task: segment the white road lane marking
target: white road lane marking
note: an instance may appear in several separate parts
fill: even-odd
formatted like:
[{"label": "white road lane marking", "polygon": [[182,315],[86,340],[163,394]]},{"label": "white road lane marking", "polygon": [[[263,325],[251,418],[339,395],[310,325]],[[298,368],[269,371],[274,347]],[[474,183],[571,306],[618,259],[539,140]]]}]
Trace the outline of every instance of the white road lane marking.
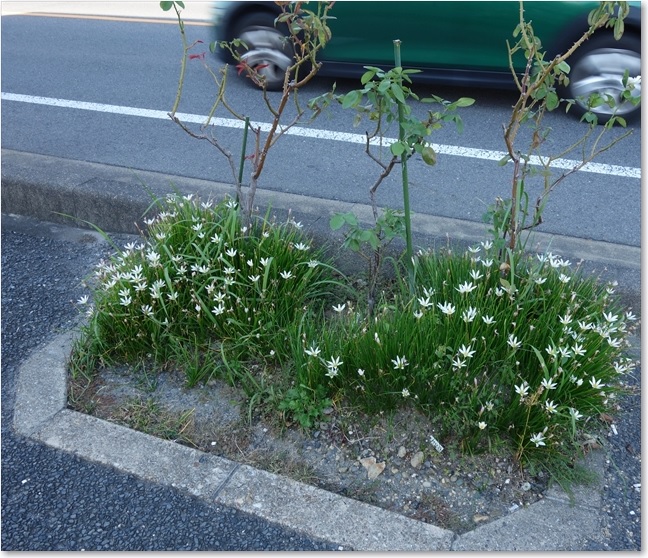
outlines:
[{"label": "white road lane marking", "polygon": [[[27,95],[1,92],[2,101],[11,101],[123,115],[168,120],[169,116],[167,111],[122,106]],[[318,139],[364,144],[366,140],[365,135],[299,127],[295,126],[286,131],[286,134]],[[456,146],[452,145],[431,144],[437,153],[461,157],[499,161],[504,157],[505,152]],[[578,172],[587,172],[629,178],[641,179],[641,168],[595,163],[588,163]],[[215,126],[231,128],[243,128],[244,124],[241,120],[222,118],[212,118],[211,123]],[[194,114],[175,113],[181,121],[201,124],[205,122],[206,116]],[[552,168],[571,169],[578,165],[580,161],[567,159],[558,159],[551,164]],[[269,131],[270,123],[254,122],[252,124],[259,127],[264,131]],[[531,162],[535,165],[542,165],[541,160],[537,157],[532,157]],[[384,138],[389,145],[396,138]]]}]

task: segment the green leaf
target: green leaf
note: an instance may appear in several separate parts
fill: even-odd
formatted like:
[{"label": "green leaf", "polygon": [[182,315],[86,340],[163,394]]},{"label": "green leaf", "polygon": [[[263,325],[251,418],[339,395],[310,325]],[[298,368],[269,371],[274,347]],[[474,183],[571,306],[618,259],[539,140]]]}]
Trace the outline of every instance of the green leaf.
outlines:
[{"label": "green leaf", "polygon": [[510,282],[503,278],[500,278],[500,284],[505,288],[503,289],[509,290],[510,288]]},{"label": "green leaf", "polygon": [[471,98],[463,97],[452,103],[452,104],[457,107],[467,107],[472,105],[475,103],[475,99]]},{"label": "green leaf", "polygon": [[550,91],[547,95],[546,102],[546,106],[549,111],[553,111],[555,109],[559,106],[559,98],[557,94],[553,91]]},{"label": "green leaf", "polygon": [[425,146],[421,152],[422,160],[427,164],[431,166],[435,165],[437,161],[437,154],[431,146]]},{"label": "green leaf", "polygon": [[402,88],[397,84],[393,83],[391,85],[391,91],[393,95],[397,100],[399,102],[402,104],[406,103]]},{"label": "green leaf", "polygon": [[339,230],[346,222],[344,214],[338,214],[340,213],[333,215],[330,220],[330,228],[333,230]]},{"label": "green leaf", "polygon": [[561,61],[556,67],[558,70],[564,73],[568,74],[570,71],[570,65],[565,61]]},{"label": "green leaf", "polygon": [[505,166],[510,160],[510,156],[507,154],[499,160],[498,165],[501,166]]},{"label": "green leaf", "polygon": [[346,109],[346,108],[350,108],[357,105],[361,101],[362,97],[362,93],[357,90],[353,90],[346,94],[342,99],[342,107]]},{"label": "green leaf", "polygon": [[164,11],[169,11],[173,6],[173,1],[160,1],[160,8]]},{"label": "green leaf", "polygon": [[390,149],[393,155],[397,156],[401,156],[406,150],[406,146],[401,142],[394,142],[390,147]]}]

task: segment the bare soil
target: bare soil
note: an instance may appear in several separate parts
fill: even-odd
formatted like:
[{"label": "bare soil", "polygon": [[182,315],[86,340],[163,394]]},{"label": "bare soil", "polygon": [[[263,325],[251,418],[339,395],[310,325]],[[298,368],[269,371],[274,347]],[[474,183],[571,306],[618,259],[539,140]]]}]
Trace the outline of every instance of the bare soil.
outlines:
[{"label": "bare soil", "polygon": [[236,461],[285,476],[419,520],[461,533],[511,513],[542,498],[549,479],[541,475],[533,477],[522,471],[508,458],[491,454],[465,455],[454,448],[451,440],[439,440],[444,447],[440,453],[429,439],[435,433],[428,418],[409,410],[369,417],[344,409],[331,409],[325,420],[309,432],[278,418],[258,416],[240,392],[221,381],[212,381],[201,387],[186,388],[184,378],[179,373],[165,372],[153,375],[124,368],[102,369],[89,386],[71,385],[70,407],[89,414]]}]

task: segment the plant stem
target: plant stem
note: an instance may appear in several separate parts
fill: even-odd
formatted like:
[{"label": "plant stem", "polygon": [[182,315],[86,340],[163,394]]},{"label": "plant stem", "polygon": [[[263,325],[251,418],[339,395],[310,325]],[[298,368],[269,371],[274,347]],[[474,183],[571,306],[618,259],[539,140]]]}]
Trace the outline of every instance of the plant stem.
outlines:
[{"label": "plant stem", "polygon": [[[410,290],[414,292],[413,255],[409,191],[409,187],[407,165],[407,159],[409,155],[407,152],[403,152],[401,159],[402,180],[406,241],[406,265],[408,272]],[[403,125],[404,117],[404,107],[400,102],[398,106],[399,130],[399,141],[404,143],[405,137]],[[400,42],[397,38],[394,42],[394,51],[395,67],[401,68]],[[402,78],[399,77],[399,86],[402,90]]]},{"label": "plant stem", "polygon": [[[245,124],[243,137],[241,157],[240,160],[238,180],[239,184],[242,184],[244,167],[245,156],[247,143],[248,132],[250,120],[249,121],[249,116],[245,116]],[[240,200],[237,195],[237,202],[240,203]]]}]

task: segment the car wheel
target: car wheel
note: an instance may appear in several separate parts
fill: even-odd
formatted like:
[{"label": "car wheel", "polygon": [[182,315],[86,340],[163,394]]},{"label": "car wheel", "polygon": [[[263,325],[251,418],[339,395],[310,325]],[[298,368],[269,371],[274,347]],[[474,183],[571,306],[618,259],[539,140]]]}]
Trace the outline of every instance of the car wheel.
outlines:
[{"label": "car wheel", "polygon": [[[641,76],[641,42],[639,37],[626,32],[618,42],[610,35],[594,36],[582,45],[568,61],[571,67],[569,75],[569,83],[564,93],[567,98],[576,99],[574,109],[580,116],[587,111],[587,100],[592,93],[610,94],[615,100],[618,106],[614,109],[606,104],[591,109],[598,117],[600,125],[607,122],[614,113],[630,121],[640,116],[640,108],[627,101],[620,103],[620,95],[624,88],[622,81],[626,68],[629,72],[629,76],[633,78]],[[639,83],[633,93],[640,97],[641,87]]]},{"label": "car wheel", "polygon": [[256,13],[245,15],[238,21],[232,33],[233,38],[240,38],[248,47],[239,51],[242,60],[248,65],[256,69],[259,75],[264,76],[267,90],[282,90],[286,70],[291,65],[293,58],[287,30],[283,32],[275,26],[275,16],[269,13]]}]

